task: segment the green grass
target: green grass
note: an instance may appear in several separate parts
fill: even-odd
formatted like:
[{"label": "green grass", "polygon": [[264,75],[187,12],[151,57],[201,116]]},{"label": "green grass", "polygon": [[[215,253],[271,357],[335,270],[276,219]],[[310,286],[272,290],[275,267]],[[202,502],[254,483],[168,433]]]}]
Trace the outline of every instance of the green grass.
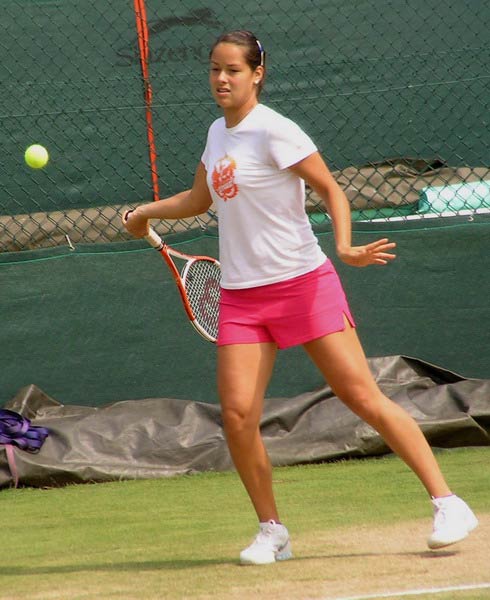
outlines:
[{"label": "green grass", "polygon": [[[0,530],[3,534],[0,568],[0,599],[80,599],[97,598],[173,599],[203,597],[227,598],[243,589],[252,590],[258,570],[237,567],[237,553],[254,535],[256,527],[255,516],[235,473],[206,473],[168,479],[120,482],[49,489],[10,489],[1,491]],[[275,488],[281,513],[293,536],[305,536],[319,530],[324,533],[353,525],[398,523],[402,521],[430,517],[427,496],[417,479],[397,457],[316,465],[276,468],[274,472]],[[490,513],[490,448],[474,448],[438,452],[438,459],[451,487],[470,501],[475,511]],[[278,591],[301,560],[265,568],[260,571],[261,585]],[[308,581],[325,578],[326,574],[303,571]],[[458,599],[486,597],[460,593]]]}]

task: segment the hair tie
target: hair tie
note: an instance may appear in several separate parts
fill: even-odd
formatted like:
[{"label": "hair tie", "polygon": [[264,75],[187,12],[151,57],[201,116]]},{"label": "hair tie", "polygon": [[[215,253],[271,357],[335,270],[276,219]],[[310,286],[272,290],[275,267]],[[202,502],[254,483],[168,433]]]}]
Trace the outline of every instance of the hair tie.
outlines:
[{"label": "hair tie", "polygon": [[264,50],[259,40],[256,37],[256,42],[260,52],[260,66],[264,66]]}]

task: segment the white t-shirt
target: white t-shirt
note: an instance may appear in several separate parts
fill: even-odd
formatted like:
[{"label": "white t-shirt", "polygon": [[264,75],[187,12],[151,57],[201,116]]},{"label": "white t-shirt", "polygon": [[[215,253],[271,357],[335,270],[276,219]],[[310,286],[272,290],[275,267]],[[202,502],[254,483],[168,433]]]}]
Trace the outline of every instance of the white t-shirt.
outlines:
[{"label": "white t-shirt", "polygon": [[262,104],[258,104],[236,127],[226,128],[224,117],[217,119],[209,128],[206,147],[201,159],[206,169],[208,186],[217,210],[219,229],[219,253],[222,270],[222,287],[229,289],[249,288],[282,281],[312,271],[323,263],[326,258],[313,232],[305,210],[305,182],[287,169],[316,151],[316,145],[295,123]]}]

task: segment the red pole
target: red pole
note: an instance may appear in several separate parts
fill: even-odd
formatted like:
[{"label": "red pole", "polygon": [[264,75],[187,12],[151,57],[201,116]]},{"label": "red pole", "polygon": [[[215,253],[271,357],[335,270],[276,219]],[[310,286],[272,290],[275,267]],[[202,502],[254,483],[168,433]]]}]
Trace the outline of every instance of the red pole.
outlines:
[{"label": "red pole", "polygon": [[134,0],[134,4],[140,65],[144,89],[144,97],[146,109],[147,136],[148,142],[153,194],[153,201],[159,200],[159,184],[157,166],[157,156],[155,140],[152,117],[152,91],[149,72],[149,60],[150,56],[149,45],[149,34],[147,22],[146,8],[144,0]]}]

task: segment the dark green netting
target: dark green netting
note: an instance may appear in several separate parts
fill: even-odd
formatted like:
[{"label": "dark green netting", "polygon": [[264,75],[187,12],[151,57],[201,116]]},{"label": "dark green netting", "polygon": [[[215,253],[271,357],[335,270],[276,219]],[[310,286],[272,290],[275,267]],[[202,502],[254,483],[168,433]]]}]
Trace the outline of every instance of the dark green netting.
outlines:
[{"label": "dark green netting", "polygon": [[[250,28],[256,32],[268,53],[268,75],[263,100],[273,108],[294,119],[312,136],[334,172],[351,168],[354,173],[366,166],[409,157],[447,166],[449,171],[466,170],[459,181],[490,180],[490,161],[488,139],[490,6],[482,0],[413,0],[399,3],[392,0],[338,1],[252,0],[246,3],[223,0],[206,4],[193,0],[172,3],[146,0],[149,35],[149,62],[160,189],[163,196],[189,187],[205,143],[207,127],[220,114],[209,94],[207,78],[209,48],[218,35],[229,29]],[[13,0],[3,3],[0,76],[3,92],[0,109],[3,142],[0,169],[0,250],[12,251],[57,245],[65,234],[82,243],[121,240],[120,214],[122,206],[152,199],[143,90],[132,0],[65,1]],[[388,218],[395,203],[395,215],[405,217],[413,211],[409,198],[379,181],[349,186],[359,192],[353,200],[354,219]],[[33,142],[46,145],[52,158],[45,170],[31,170],[23,162],[24,149]],[[373,188],[382,201],[375,206],[357,206],[364,196],[372,197]],[[474,201],[464,201],[455,212],[474,211]],[[181,227],[198,227],[194,219]]]}]

